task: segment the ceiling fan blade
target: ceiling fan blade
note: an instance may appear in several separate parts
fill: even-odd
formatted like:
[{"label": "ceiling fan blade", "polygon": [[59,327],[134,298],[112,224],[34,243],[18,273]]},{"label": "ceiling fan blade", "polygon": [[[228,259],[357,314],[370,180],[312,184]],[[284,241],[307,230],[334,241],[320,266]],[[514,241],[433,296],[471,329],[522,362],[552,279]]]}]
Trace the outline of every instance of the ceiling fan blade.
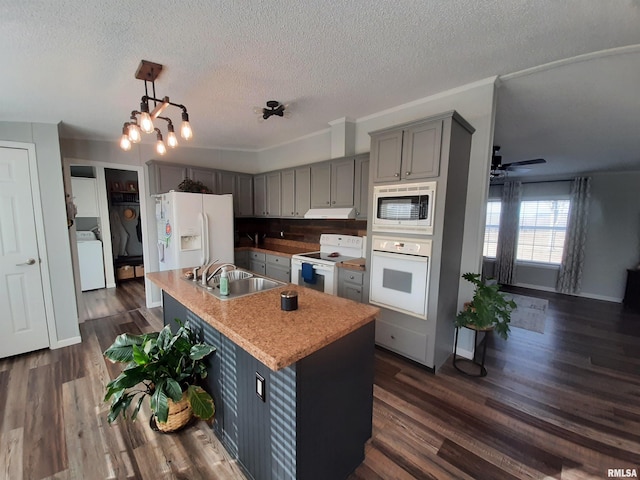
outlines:
[{"label": "ceiling fan blade", "polygon": [[513,162],[506,164],[502,165],[502,168],[507,168],[519,166],[530,165],[538,164],[542,164],[546,163],[546,160],[542,158],[538,158],[536,159],[532,159],[520,161]]}]

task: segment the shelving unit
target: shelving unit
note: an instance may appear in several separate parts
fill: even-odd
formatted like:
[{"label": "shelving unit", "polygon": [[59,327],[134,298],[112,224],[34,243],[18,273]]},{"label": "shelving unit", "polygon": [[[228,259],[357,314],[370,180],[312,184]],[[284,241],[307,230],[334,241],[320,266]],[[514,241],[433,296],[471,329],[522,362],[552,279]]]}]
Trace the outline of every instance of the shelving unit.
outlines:
[{"label": "shelving unit", "polygon": [[110,194],[111,205],[139,205],[139,192],[118,192],[112,191]]}]

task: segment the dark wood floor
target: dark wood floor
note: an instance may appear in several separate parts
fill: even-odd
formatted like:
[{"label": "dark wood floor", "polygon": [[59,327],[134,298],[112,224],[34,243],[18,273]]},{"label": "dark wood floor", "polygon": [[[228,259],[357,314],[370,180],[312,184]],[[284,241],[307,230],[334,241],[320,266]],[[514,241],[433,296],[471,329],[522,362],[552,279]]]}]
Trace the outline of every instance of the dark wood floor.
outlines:
[{"label": "dark wood floor", "polygon": [[[514,328],[508,341],[490,338],[487,360],[488,376],[480,379],[464,377],[447,363],[436,376],[384,350],[377,351],[374,393],[374,434],[366,449],[366,459],[350,479],[463,478],[467,479],[542,478],[568,479],[607,478],[607,468],[640,468],[640,315],[622,312],[621,305],[514,288],[513,292],[550,299],[545,334]],[[153,331],[161,326],[161,310],[142,307],[144,290],[139,281],[122,283],[122,288],[84,293],[90,320],[80,325],[84,343],[54,351],[44,350],[0,361],[0,479],[89,479],[120,478],[159,479],[244,479],[240,471],[202,421],[174,435],[153,433],[147,426],[148,412],[136,423],[120,422],[110,427],[106,422],[107,405],[102,402],[105,383],[118,372],[116,367],[104,361],[101,353],[119,332]]]}]

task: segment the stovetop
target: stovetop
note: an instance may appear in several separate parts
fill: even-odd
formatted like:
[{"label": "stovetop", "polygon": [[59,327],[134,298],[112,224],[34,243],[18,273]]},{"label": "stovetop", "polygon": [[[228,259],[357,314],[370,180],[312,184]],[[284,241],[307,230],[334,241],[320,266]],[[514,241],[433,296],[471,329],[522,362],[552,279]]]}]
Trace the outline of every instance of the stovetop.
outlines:
[{"label": "stovetop", "polygon": [[294,256],[299,258],[313,260],[317,260],[334,263],[338,263],[360,257],[357,257],[342,255],[336,252],[310,252],[295,255]]}]

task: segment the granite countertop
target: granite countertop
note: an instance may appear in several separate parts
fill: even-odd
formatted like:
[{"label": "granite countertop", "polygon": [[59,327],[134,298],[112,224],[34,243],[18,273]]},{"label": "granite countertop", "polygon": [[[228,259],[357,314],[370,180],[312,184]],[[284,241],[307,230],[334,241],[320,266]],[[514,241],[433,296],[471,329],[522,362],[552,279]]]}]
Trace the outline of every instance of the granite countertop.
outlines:
[{"label": "granite countertop", "polygon": [[[374,320],[379,312],[379,308],[291,284],[231,300],[219,300],[191,282],[183,280],[183,269],[164,272],[147,273],[146,277],[193,312],[272,370],[285,368],[341,338]],[[298,311],[282,311],[280,307],[280,292],[293,289],[298,292]]]}]

